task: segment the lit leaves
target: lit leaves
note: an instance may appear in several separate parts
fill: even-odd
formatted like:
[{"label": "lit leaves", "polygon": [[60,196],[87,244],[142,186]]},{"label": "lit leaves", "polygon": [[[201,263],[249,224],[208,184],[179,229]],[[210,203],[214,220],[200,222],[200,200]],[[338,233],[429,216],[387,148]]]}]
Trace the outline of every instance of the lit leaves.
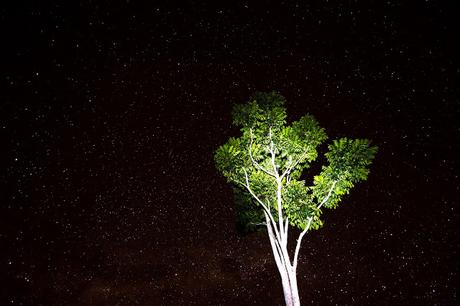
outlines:
[{"label": "lit leaves", "polygon": [[284,128],[279,135],[278,140],[278,146],[282,148],[281,157],[290,157],[294,162],[298,161],[298,166],[304,165],[301,168],[307,168],[309,163],[313,161],[317,158],[317,152],[316,148],[328,138],[323,128],[321,128],[315,118],[310,115],[305,115],[300,120],[293,122],[292,126]]},{"label": "lit leaves", "polygon": [[263,212],[260,208],[254,201],[251,195],[245,190],[238,188],[234,188],[234,196],[236,212],[237,220],[236,224],[237,230],[240,234],[244,235],[259,229],[264,229],[265,227],[259,226],[265,222],[265,218]]},{"label": "lit leaves", "polygon": [[[214,156],[217,169],[231,182],[235,183],[239,188],[237,206],[240,223],[259,223],[263,216],[260,205],[251,196],[246,189],[246,171],[252,192],[274,212],[278,209],[276,199],[277,184],[273,175],[272,151],[276,155],[274,163],[279,176],[289,169],[289,181],[286,176],[282,181],[282,205],[284,216],[288,217],[291,225],[304,230],[311,218],[311,228],[318,229],[323,224],[320,218],[322,207],[334,208],[345,194],[358,182],[367,179],[368,169],[378,149],[370,145],[368,140],[342,138],[334,141],[328,146],[328,151],[325,155],[329,164],[323,167],[321,173],[314,177],[313,186],[308,187],[299,178],[303,170],[309,167],[309,164],[317,158],[317,147],[328,138],[325,132],[311,114],[304,116],[290,126],[286,126],[285,98],[275,92],[270,93],[256,93],[248,103],[235,106],[232,114],[234,124],[241,128],[242,134],[239,138],[230,138],[228,142],[217,149]],[[328,199],[321,208],[317,208],[324,199]],[[273,218],[277,219],[277,214],[273,213]],[[256,212],[257,207],[260,211]]]},{"label": "lit leaves", "polygon": [[317,229],[322,226],[322,221],[319,219],[321,211],[317,207],[313,200],[312,195],[306,186],[304,181],[293,180],[283,189],[282,200],[283,211],[288,218],[291,225],[299,228],[304,229],[308,223],[309,218],[312,218],[311,228]]},{"label": "lit leaves", "polygon": [[257,93],[252,96],[249,103],[236,105],[233,109],[232,115],[234,124],[241,127],[242,131],[247,131],[251,129],[257,134],[268,134],[268,128],[271,127],[273,131],[278,131],[286,122],[286,110],[284,106],[286,100],[281,95],[273,91],[269,93]]},{"label": "lit leaves", "polygon": [[276,181],[272,177],[261,171],[252,167],[252,170],[249,174],[249,182],[252,190],[259,198],[263,202],[268,206],[275,207],[276,199]]},{"label": "lit leaves", "polygon": [[337,179],[342,179],[354,182],[365,180],[369,172],[368,167],[371,163],[377,151],[377,147],[375,146],[371,147],[368,139],[352,139],[342,138],[338,140],[334,140],[332,144],[328,146],[329,151],[325,155],[327,158],[332,171]]},{"label": "lit leaves", "polygon": [[242,139],[230,138],[227,143],[219,147],[215,153],[214,158],[217,169],[226,177],[229,182],[244,182],[244,175],[243,168],[247,167],[249,168],[251,164],[249,159],[248,150],[244,146],[244,142]]},{"label": "lit leaves", "polygon": [[377,146],[371,146],[369,141],[365,139],[353,139],[341,138],[332,142],[328,147],[328,151],[325,155],[329,164],[323,167],[321,174],[314,177],[314,185],[312,188],[315,198],[319,201],[326,197],[333,183],[337,182],[331,195],[324,207],[335,208],[342,196],[349,193],[349,191],[357,182],[366,180],[369,172],[369,167],[377,151]]}]

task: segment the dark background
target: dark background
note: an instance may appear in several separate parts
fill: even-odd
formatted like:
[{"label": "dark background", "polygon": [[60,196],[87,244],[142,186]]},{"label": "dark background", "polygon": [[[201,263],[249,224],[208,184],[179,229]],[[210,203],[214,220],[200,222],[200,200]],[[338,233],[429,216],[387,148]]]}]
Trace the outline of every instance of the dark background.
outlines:
[{"label": "dark background", "polygon": [[438,1],[336,1],[260,2],[204,5],[200,0],[147,5],[132,1],[64,1],[60,4],[15,1],[0,8],[1,52],[0,89],[0,202],[0,305],[279,305],[283,303],[281,285],[265,232],[242,237],[236,233],[231,188],[213,167],[213,150],[239,132],[231,124],[231,105],[244,102],[256,91],[276,90],[286,97],[290,121],[308,112],[316,117],[332,139],[343,136],[371,138],[380,148],[368,180],[355,188],[338,209],[325,213],[325,227],[305,237],[299,264],[299,285],[303,304],[457,305],[459,192],[457,155],[459,151],[459,49],[455,10]]}]

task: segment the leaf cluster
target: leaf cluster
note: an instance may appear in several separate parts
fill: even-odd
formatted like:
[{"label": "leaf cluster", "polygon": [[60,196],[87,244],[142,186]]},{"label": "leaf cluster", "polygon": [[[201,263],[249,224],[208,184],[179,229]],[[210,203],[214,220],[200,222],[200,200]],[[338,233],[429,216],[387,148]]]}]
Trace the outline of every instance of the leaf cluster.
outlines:
[{"label": "leaf cluster", "polygon": [[[245,185],[248,181],[251,189],[267,207],[276,211],[276,181],[270,173],[276,172],[280,174],[287,172],[282,182],[282,206],[284,214],[289,218],[291,225],[303,229],[307,225],[309,218],[312,218],[312,228],[317,229],[324,223],[320,220],[321,210],[317,207],[329,193],[331,186],[335,186],[323,207],[334,208],[357,182],[365,180],[369,172],[369,167],[378,149],[371,146],[369,140],[341,138],[330,143],[326,155],[328,164],[322,167],[321,173],[315,176],[312,186],[307,186],[305,181],[300,180],[300,175],[318,156],[317,148],[327,139],[327,135],[313,116],[308,114],[293,122],[290,126],[286,126],[285,98],[275,92],[269,93],[257,93],[250,98],[248,103],[236,105],[232,111],[233,123],[241,129],[242,135],[237,138],[231,138],[216,150],[214,158],[217,169],[237,188],[239,220],[246,224],[259,223],[262,216],[261,206],[251,197]],[[273,153],[276,157],[272,161]],[[276,218],[276,214],[271,214]]]},{"label": "leaf cluster", "polygon": [[369,167],[373,160],[377,151],[377,146],[371,146],[369,139],[355,139],[341,138],[332,142],[328,147],[328,151],[325,155],[329,164],[322,167],[321,173],[314,177],[314,185],[311,189],[314,196],[318,201],[325,198],[333,182],[337,182],[329,199],[324,206],[328,208],[335,208],[344,195],[348,194],[351,188],[357,183],[367,179],[369,172]]}]

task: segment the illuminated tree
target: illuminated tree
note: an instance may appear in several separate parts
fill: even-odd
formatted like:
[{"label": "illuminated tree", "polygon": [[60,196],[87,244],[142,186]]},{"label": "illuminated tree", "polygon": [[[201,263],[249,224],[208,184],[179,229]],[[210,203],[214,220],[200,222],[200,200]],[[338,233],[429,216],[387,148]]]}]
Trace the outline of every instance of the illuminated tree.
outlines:
[{"label": "illuminated tree", "polygon": [[[327,139],[325,132],[312,115],[306,115],[294,122],[290,126],[286,126],[286,110],[284,106],[285,100],[280,94],[272,93],[256,93],[247,104],[236,105],[233,110],[233,123],[241,128],[242,135],[238,138],[230,138],[228,142],[218,148],[214,156],[217,169],[234,185],[241,226],[247,228],[261,223],[266,228],[277,268],[281,277],[286,305],[300,305],[296,274],[298,258],[303,236],[310,230],[319,229],[323,224],[320,216],[324,208],[335,208],[341,200],[357,182],[367,180],[368,171],[378,147],[371,146],[367,139],[351,139],[343,138],[333,141],[328,146],[328,151],[325,155],[328,163],[308,186],[302,178],[302,174],[318,156],[317,147]],[[301,230],[297,240],[293,256],[289,255],[287,244],[289,225]]]}]

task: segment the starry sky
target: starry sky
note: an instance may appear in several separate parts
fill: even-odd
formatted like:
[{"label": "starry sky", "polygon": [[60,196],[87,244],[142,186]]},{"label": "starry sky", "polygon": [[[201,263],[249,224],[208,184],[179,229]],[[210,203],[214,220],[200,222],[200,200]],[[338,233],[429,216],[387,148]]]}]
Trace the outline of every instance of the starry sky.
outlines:
[{"label": "starry sky", "polygon": [[[0,69],[0,305],[283,305],[282,289],[266,233],[260,232],[241,237],[236,230],[232,190],[213,166],[213,151],[239,132],[230,122],[232,105],[245,102],[256,91],[277,91],[286,97],[290,122],[309,112],[314,115],[332,139],[345,136],[372,139],[379,149],[368,180],[354,188],[338,208],[324,213],[325,227],[306,236],[300,255],[298,277],[302,303],[317,305],[457,305],[459,188],[458,176],[460,77],[458,30],[453,9],[440,1],[288,1],[238,2],[168,1],[164,3],[128,1],[83,1],[46,4],[39,1],[15,1],[0,8],[1,54]],[[307,176],[311,178],[320,167],[318,163]]]}]

